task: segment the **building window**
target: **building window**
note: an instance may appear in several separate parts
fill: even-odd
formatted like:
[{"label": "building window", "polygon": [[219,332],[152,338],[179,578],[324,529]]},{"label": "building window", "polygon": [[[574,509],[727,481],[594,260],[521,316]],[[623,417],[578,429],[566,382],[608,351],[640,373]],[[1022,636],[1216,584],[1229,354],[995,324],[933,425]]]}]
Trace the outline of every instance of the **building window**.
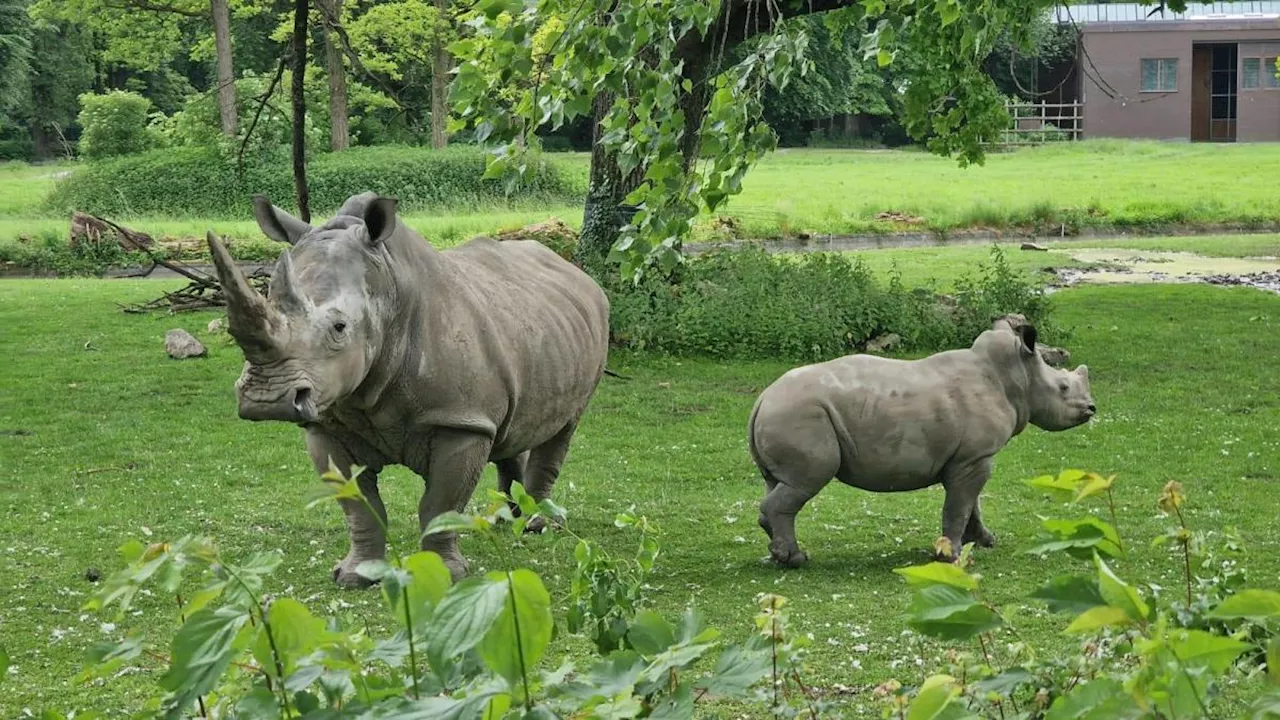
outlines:
[{"label": "building window", "polygon": [[1280,88],[1280,78],[1277,78],[1277,57],[1269,57],[1263,59],[1262,66],[1262,73],[1263,87],[1270,89],[1276,89]]},{"label": "building window", "polygon": [[1259,58],[1243,58],[1242,63],[1242,67],[1241,88],[1245,90],[1255,90],[1260,88],[1261,68],[1262,60]]},{"label": "building window", "polygon": [[1177,88],[1177,58],[1164,58],[1162,59],[1141,59],[1141,92],[1175,92]]}]

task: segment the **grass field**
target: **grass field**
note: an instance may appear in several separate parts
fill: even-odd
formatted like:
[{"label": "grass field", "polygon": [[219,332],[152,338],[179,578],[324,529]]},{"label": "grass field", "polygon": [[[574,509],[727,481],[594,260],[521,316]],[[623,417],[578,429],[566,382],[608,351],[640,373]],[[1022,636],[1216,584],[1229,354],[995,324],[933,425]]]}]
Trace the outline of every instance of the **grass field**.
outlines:
[{"label": "grass field", "polygon": [[[123,315],[114,303],[150,299],[170,283],[159,281],[0,281],[0,509],[0,634],[14,664],[0,697],[0,717],[19,717],[24,708],[101,708],[118,717],[137,707],[161,669],[151,661],[99,688],[71,682],[89,644],[132,628],[138,617],[111,628],[78,609],[94,587],[83,577],[90,566],[108,572],[118,565],[113,549],[129,538],[173,539],[185,533],[212,533],[231,558],[278,546],[287,558],[271,592],[287,592],[321,613],[336,603],[377,619],[375,593],[337,592],[327,576],[332,563],[346,551],[346,534],[336,507],[303,508],[303,493],[314,481],[297,427],[237,420],[233,384],[243,361],[235,346],[204,331],[211,313],[174,317]],[[610,364],[632,380],[606,379],[588,413],[555,492],[575,531],[616,553],[629,553],[635,538],[612,525],[613,515],[632,506],[661,526],[663,547],[649,600],[661,612],[674,616],[690,601],[732,640],[749,634],[754,594],[765,590],[788,595],[797,630],[814,634],[809,682],[823,688],[839,683],[857,690],[849,702],[874,718],[869,689],[891,675],[909,683],[934,666],[943,646],[902,634],[907,593],[892,568],[921,561],[939,529],[941,491],[882,496],[831,486],[800,515],[799,535],[813,562],[799,571],[783,572],[761,563],[767,545],[753,518],[762,488],[745,450],[744,427],[755,394],[787,368],[777,363],[726,364],[615,355]],[[1100,416],[1089,426],[1055,436],[1031,428],[999,456],[983,509],[1001,544],[977,555],[985,593],[1033,643],[1060,645],[1061,618],[1048,616],[1026,595],[1046,578],[1073,568],[1060,556],[1039,563],[1028,556],[1041,515],[1064,514],[1018,480],[1072,466],[1118,474],[1119,526],[1133,554],[1115,566],[1121,575],[1170,587],[1178,583],[1180,564],[1148,542],[1170,524],[1155,509],[1159,487],[1172,478],[1186,484],[1190,525],[1205,530],[1238,529],[1250,552],[1245,564],[1255,584],[1272,585],[1280,573],[1280,539],[1274,528],[1280,396],[1271,359],[1280,355],[1280,296],[1191,285],[1076,289],[1057,294],[1058,321],[1072,329],[1073,362],[1088,362]],[[573,545],[560,533],[490,546],[475,538],[462,542],[474,570],[532,566],[543,576],[557,602],[566,595]],[[395,469],[382,481],[396,546],[413,544],[419,479]],[[179,362],[164,357],[162,335],[176,325],[188,328],[210,347],[208,359]],[[170,613],[168,600],[148,596],[139,606],[148,613]],[[876,264],[911,256],[903,252],[874,253]],[[165,638],[168,627],[146,625],[148,640]],[[935,254],[938,267],[957,258]],[[490,469],[480,490],[494,487]]]},{"label": "grass field", "polygon": [[[1280,144],[1204,145],[1100,140],[1035,148],[989,155],[985,165],[960,169],[955,161],[918,151],[784,149],[768,156],[746,177],[743,194],[732,199],[720,214],[738,218],[743,237],[764,238],[801,232],[830,233],[886,232],[896,225],[874,219],[879,212],[893,211],[919,217],[925,226],[939,230],[968,227],[1053,226],[1064,220],[1104,226],[1138,227],[1162,224],[1273,223],[1280,221],[1280,194],[1275,191],[1273,168],[1280,162]],[[41,216],[37,207],[54,182],[55,168],[0,164],[0,242],[11,242],[16,236],[65,233],[66,219]],[[557,216],[574,227],[581,223],[581,206],[503,209],[460,207],[446,214],[410,215],[407,221],[433,242],[449,246],[477,234]],[[159,236],[201,237],[207,228],[239,238],[261,237],[251,218],[171,218],[117,218]],[[557,154],[550,156],[573,174],[586,173],[585,154]],[[705,221],[695,235],[711,237]]]}]

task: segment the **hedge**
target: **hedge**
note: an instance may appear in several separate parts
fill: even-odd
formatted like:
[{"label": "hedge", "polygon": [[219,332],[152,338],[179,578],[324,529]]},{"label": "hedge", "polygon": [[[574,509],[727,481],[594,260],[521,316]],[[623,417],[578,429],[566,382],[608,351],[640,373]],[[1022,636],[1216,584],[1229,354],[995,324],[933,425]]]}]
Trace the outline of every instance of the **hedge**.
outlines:
[{"label": "hedge", "polygon": [[[62,213],[78,210],[106,216],[147,216],[241,218],[250,216],[252,194],[263,193],[283,208],[294,208],[291,165],[285,155],[250,162],[239,172],[235,159],[215,150],[200,148],[173,148],[88,164],[57,185],[46,201],[46,210]],[[318,155],[308,161],[308,181],[312,214],[332,213],[351,195],[370,190],[400,198],[403,209],[416,210],[527,202],[578,202],[585,190],[558,167],[544,160],[536,161],[524,183],[507,197],[500,182],[482,179],[485,163],[483,149],[465,146],[437,150],[407,146],[379,146]]]}]

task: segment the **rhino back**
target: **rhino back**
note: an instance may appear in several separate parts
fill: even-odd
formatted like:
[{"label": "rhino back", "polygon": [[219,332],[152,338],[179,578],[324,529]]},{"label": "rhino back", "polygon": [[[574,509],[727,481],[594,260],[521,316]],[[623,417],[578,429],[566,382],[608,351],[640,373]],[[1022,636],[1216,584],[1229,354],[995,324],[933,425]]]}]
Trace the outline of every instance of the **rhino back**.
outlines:
[{"label": "rhino back", "polygon": [[783,376],[762,395],[758,421],[768,423],[773,435],[786,436],[820,415],[826,416],[839,446],[840,462],[837,478],[868,491],[894,491],[916,489],[937,483],[945,466],[958,456],[997,451],[1011,435],[1012,419],[982,360],[968,350],[955,350],[912,361],[856,355],[795,369]]},{"label": "rhino back", "polygon": [[583,412],[602,375],[608,348],[608,301],[602,290],[587,274],[535,241],[497,241],[481,238],[442,253],[438,282],[419,290],[429,296],[419,374],[423,405],[429,407],[433,422],[448,424],[457,416],[464,426],[491,425],[495,438],[494,459],[515,454],[543,442]]}]

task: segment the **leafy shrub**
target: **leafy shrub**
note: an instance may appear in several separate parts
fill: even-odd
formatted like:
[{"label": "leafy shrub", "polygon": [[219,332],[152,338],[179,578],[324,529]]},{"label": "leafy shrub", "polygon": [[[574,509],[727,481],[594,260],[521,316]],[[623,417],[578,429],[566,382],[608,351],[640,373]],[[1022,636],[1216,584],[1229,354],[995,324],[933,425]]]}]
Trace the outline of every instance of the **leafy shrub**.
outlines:
[{"label": "leafy shrub", "polygon": [[882,284],[860,259],[834,253],[811,253],[796,257],[773,256],[757,248],[723,250],[688,258],[669,282],[652,274],[637,285],[609,278],[605,281],[611,302],[612,332],[616,343],[632,349],[724,358],[764,358],[817,361],[854,352],[879,336],[897,334],[903,350],[928,351],[967,346],[1000,315],[1018,312],[1052,336],[1052,327],[1045,327],[1051,307],[1041,288],[1009,267],[1000,248],[995,247],[991,264],[983,265],[977,278],[963,278],[954,297],[940,296],[926,289],[907,290],[896,275]]},{"label": "leafy shrub", "polygon": [[151,107],[150,101],[137,93],[117,90],[100,95],[85,93],[80,96],[81,110],[77,119],[82,129],[79,145],[79,154],[88,159],[99,159],[136,154],[156,146],[158,136],[148,131],[148,114]]},{"label": "leafy shrub", "polygon": [[0,243],[0,262],[11,263],[36,275],[56,275],[60,277],[100,277],[107,269],[147,264],[144,254],[126,251],[113,241],[68,243],[66,237],[53,232],[46,232],[34,238],[20,238],[12,242]]},{"label": "leafy shrub", "polygon": [[[81,210],[101,215],[151,215],[249,218],[252,193],[263,193],[286,208],[294,194],[290,162],[282,152],[248,159],[241,173],[233,154],[207,147],[183,147],[91,164],[59,183],[46,201],[48,209],[62,212]],[[540,159],[509,198],[500,182],[484,179],[484,151],[470,146],[437,150],[404,146],[379,146],[318,155],[307,165],[312,213],[334,212],[349,196],[368,190],[399,197],[405,210],[469,206],[516,201],[573,201],[581,190],[557,167]]]},{"label": "leafy shrub", "polygon": [[[1044,519],[1045,538],[1029,554],[1062,553],[1089,564],[1089,574],[1057,576],[1031,595],[1053,612],[1072,617],[1064,632],[1086,638],[1077,653],[1059,658],[1021,642],[1009,646],[1002,659],[990,631],[1007,624],[999,610],[979,598],[979,577],[963,570],[972,546],[965,547],[958,565],[935,562],[896,570],[913,589],[907,622],[923,635],[951,641],[978,640],[978,652],[951,650],[945,670],[912,689],[890,679],[876,690],[886,701],[885,716],[946,718],[989,717],[1163,719],[1225,717],[1215,703],[1225,685],[1265,670],[1274,690],[1255,699],[1247,718],[1275,717],[1280,705],[1280,591],[1246,588],[1244,575],[1235,563],[1208,550],[1209,534],[1190,531],[1181,508],[1187,501],[1179,482],[1166,483],[1157,505],[1178,523],[1155,541],[1172,547],[1184,586],[1168,594],[1153,583],[1128,583],[1111,567],[1127,558],[1124,542],[1115,527],[1114,478],[1069,469],[1058,475],[1031,479],[1028,485],[1076,504],[1090,498],[1105,498],[1111,523],[1091,514],[1075,520]],[[1239,554],[1239,544],[1228,534],[1222,548],[1229,554]],[[1144,586],[1152,590],[1145,598],[1138,588]]]},{"label": "leafy shrub", "polygon": [[[757,631],[744,643],[722,649],[715,664],[697,668],[720,644],[718,630],[704,627],[692,608],[675,625],[653,611],[614,604],[615,597],[639,593],[640,582],[600,549],[580,538],[575,553],[578,564],[570,600],[580,620],[601,620],[610,639],[607,650],[596,633],[599,652],[588,670],[576,672],[568,660],[552,672],[538,667],[558,635],[551,599],[539,576],[530,570],[494,571],[453,583],[441,558],[431,551],[364,563],[358,571],[380,583],[381,594],[397,630],[381,638],[352,617],[318,618],[302,603],[269,587],[281,559],[279,552],[261,552],[238,564],[223,556],[210,537],[187,536],[171,543],[126,543],[120,550],[128,566],[111,576],[84,607],[126,619],[137,594],[155,590],[176,598],[180,624],[167,648],[145,647],[140,631],[94,647],[82,679],[111,679],[126,664],[153,657],[168,666],[148,712],[134,717],[178,717],[295,718],[453,718],[457,720],[515,718],[693,718],[696,704],[706,697],[768,701],[775,716],[790,703],[777,695],[799,681],[801,639],[791,639],[783,611],[786,599],[766,594],[758,598]],[[564,521],[563,511],[553,503],[534,501],[517,483],[509,497],[493,492],[488,516],[447,513],[437,518],[425,532],[480,531],[497,543],[496,523],[509,523],[517,538],[535,514]],[[335,499],[365,501],[356,483],[332,469],[312,495],[312,505]],[[615,524],[641,528],[639,562],[651,565],[658,549],[643,519],[621,514]],[[820,706],[805,696],[813,718]],[[772,680],[770,691],[758,686],[766,677]],[[64,717],[47,710],[42,718]],[[522,511],[515,519],[509,503]]]}]

